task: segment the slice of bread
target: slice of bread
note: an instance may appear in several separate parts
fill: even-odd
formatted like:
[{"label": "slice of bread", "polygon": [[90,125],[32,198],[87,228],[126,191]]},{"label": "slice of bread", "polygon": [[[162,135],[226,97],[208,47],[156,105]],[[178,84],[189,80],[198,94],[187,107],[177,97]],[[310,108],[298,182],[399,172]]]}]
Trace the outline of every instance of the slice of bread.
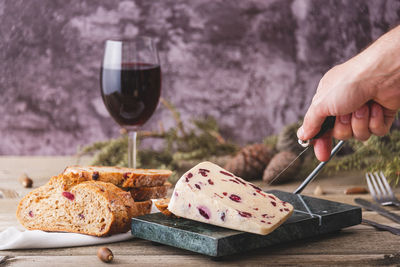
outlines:
[{"label": "slice of bread", "polygon": [[111,184],[112,183],[101,182],[97,182],[96,185],[97,186],[104,189],[105,190],[109,190],[114,193],[122,200],[124,205],[127,210],[129,218],[135,217],[147,214],[149,214],[151,210],[152,202],[151,200],[141,201],[132,201],[132,197],[130,192],[127,192],[123,190],[114,191],[115,185]]},{"label": "slice of bread", "polygon": [[154,203],[158,210],[165,215],[169,217],[174,216],[168,209],[169,201],[170,203],[170,198],[163,198],[158,200]]},{"label": "slice of bread", "polygon": [[161,186],[147,187],[133,188],[129,189],[129,191],[132,197],[135,201],[140,201],[153,199],[164,198],[167,194],[168,190],[172,185],[171,183],[167,182],[166,182]]},{"label": "slice of bread", "polygon": [[129,218],[149,213],[151,209],[151,201],[145,202],[134,202],[129,193],[112,184],[98,181],[86,181],[86,178],[76,174],[70,174],[52,177],[47,184],[32,191],[21,200],[17,209],[17,218],[25,228],[30,230],[59,231],[74,232],[97,236],[104,236],[128,231],[131,223]]},{"label": "slice of bread", "polygon": [[170,170],[144,169],[135,169],[119,167],[95,166],[69,166],[64,170],[63,174],[72,174],[70,173],[79,174],[88,179],[99,181],[108,182],[123,188],[129,188],[148,187],[161,186],[165,183],[172,173]]},{"label": "slice of bread", "polygon": [[136,201],[135,200],[134,205],[132,208],[133,212],[135,213],[135,217],[143,215],[148,214],[151,212],[152,204],[152,200],[147,200],[145,201]]}]

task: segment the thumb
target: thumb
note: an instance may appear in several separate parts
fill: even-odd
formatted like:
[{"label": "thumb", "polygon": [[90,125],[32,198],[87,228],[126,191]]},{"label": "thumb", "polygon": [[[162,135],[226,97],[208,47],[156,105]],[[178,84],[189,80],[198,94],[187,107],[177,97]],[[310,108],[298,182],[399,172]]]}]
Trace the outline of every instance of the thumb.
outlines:
[{"label": "thumb", "polygon": [[316,105],[311,105],[305,116],[303,123],[303,124],[299,129],[297,133],[298,138],[301,140],[309,140],[313,138],[317,135],[320,130],[322,125],[328,114],[317,108],[316,109]]}]

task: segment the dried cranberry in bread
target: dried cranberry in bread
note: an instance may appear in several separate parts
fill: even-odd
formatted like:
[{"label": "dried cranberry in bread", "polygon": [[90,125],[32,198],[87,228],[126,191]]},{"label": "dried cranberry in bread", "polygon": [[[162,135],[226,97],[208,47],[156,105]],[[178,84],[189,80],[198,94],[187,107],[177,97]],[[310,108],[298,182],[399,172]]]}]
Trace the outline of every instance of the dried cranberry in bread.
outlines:
[{"label": "dried cranberry in bread", "polygon": [[35,229],[47,231],[61,231],[81,233],[90,235],[101,236],[124,232],[128,230],[130,226],[130,218],[141,215],[145,212],[149,212],[147,206],[140,203],[135,203],[131,197],[129,192],[124,191],[113,184],[96,181],[85,181],[86,178],[79,175],[69,174],[71,175],[61,175],[53,177],[47,184],[32,191],[20,201],[17,211],[17,218],[26,229],[33,230]]},{"label": "dried cranberry in bread", "polygon": [[169,170],[145,169],[137,169],[118,167],[96,166],[69,166],[64,170],[63,174],[68,174],[72,173],[79,174],[89,179],[106,182],[109,182],[116,185],[120,187],[127,187],[132,188],[143,187],[162,186],[170,176],[173,173]]},{"label": "dried cranberry in bread", "polygon": [[167,195],[168,189],[173,185],[170,183],[165,181],[164,185],[160,186],[149,187],[131,188],[129,191],[132,197],[135,201],[140,201],[154,199],[163,198]]}]

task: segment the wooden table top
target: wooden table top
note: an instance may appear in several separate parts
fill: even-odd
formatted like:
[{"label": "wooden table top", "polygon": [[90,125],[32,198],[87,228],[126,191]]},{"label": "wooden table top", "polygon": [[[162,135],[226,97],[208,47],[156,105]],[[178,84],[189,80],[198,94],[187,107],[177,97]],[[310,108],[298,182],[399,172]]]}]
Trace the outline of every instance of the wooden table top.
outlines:
[{"label": "wooden table top", "polygon": [[[209,257],[172,247],[155,244],[148,241],[138,239],[106,245],[114,252],[114,265],[157,266],[172,266],[257,265],[270,266],[293,265],[351,265],[400,265],[400,237],[387,232],[377,230],[367,225],[357,225],[338,232],[268,248],[259,249],[248,253],[233,256],[217,261],[213,260]],[[12,225],[24,229],[18,222],[15,215],[16,208],[20,198],[32,189],[23,188],[17,178],[25,171],[34,181],[34,188],[46,183],[51,176],[60,173],[67,165],[76,164],[88,164],[91,160],[86,158],[77,163],[77,158],[69,157],[0,157],[0,188],[8,197],[0,199],[0,232]],[[82,247],[53,249],[19,250],[0,251],[0,256],[8,256],[3,266],[98,266],[103,264],[96,255],[99,245]],[[355,197],[361,197],[371,200],[370,195],[344,195],[344,189],[354,186],[366,186],[363,173],[356,172],[338,174],[330,176],[320,176],[304,190],[304,194],[334,201],[352,204]],[[395,227],[399,225],[373,212],[363,210],[363,218],[368,219]],[[260,182],[254,182],[264,189],[276,189],[291,192],[300,184],[300,180],[277,186],[268,186]],[[314,196],[313,191],[318,184],[327,193],[320,196]],[[12,191],[17,191],[18,197],[10,198]],[[395,208],[388,208],[399,215],[400,210]],[[400,188],[396,188],[396,192],[399,197]]]}]

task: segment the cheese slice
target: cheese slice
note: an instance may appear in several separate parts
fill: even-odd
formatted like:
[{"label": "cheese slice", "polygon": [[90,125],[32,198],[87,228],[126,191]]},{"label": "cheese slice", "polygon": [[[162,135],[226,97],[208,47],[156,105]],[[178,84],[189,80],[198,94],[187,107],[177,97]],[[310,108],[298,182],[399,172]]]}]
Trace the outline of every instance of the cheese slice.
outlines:
[{"label": "cheese slice", "polygon": [[293,206],[286,202],[282,201],[275,196],[264,192],[258,187],[240,178],[220,167],[210,162],[202,162],[191,169],[180,178],[176,185],[169,204],[168,208],[170,212],[177,216],[215,225],[232,229],[265,235],[273,231],[287,219],[288,219],[293,212]]}]

